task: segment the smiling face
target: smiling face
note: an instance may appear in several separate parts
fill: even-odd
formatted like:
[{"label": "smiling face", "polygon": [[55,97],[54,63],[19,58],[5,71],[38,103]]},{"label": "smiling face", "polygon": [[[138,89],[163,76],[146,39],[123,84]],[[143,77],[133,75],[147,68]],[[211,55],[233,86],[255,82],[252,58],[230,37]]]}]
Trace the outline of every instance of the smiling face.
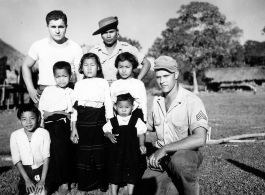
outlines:
[{"label": "smiling face", "polygon": [[66,88],[70,80],[70,76],[67,70],[65,69],[56,69],[54,73],[54,77],[57,85],[62,88]]},{"label": "smiling face", "polygon": [[156,76],[156,80],[163,93],[167,94],[171,92],[171,90],[175,87],[176,83],[176,79],[178,78],[178,72],[172,73],[162,69],[160,70],[156,70],[155,72]]},{"label": "smiling face", "polygon": [[108,30],[102,33],[101,36],[103,40],[106,45],[112,45],[117,41],[118,37],[119,33],[118,35],[118,30],[116,29],[111,29],[109,30]]},{"label": "smiling face", "polygon": [[88,58],[90,59],[85,59],[83,63],[82,68],[83,74],[84,74],[86,78],[92,78],[97,76],[97,73],[98,69],[99,69],[95,59],[93,58]]},{"label": "smiling face", "polygon": [[132,62],[130,62],[126,60],[126,61],[121,62],[121,60],[118,64],[118,72],[122,79],[127,79],[131,77],[133,69],[133,65],[130,63]]},{"label": "smiling face", "polygon": [[35,130],[38,126],[38,119],[35,113],[30,111],[26,111],[21,114],[21,118],[20,119],[22,127],[23,125],[24,130],[30,132],[35,131]]},{"label": "smiling face", "polygon": [[131,101],[126,100],[124,101],[118,101],[116,105],[116,109],[119,116],[124,117],[131,115],[132,109],[133,109],[133,105]]},{"label": "smiling face", "polygon": [[67,27],[62,19],[57,19],[59,20],[51,20],[47,26],[49,31],[50,36],[52,39],[53,40],[58,43],[63,43],[65,39],[65,36]]}]

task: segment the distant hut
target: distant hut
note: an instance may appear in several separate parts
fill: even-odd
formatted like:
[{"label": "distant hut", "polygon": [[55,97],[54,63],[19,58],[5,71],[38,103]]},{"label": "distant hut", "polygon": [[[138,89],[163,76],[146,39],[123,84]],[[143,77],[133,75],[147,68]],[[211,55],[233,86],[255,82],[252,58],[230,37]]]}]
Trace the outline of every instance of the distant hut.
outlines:
[{"label": "distant hut", "polygon": [[265,67],[261,66],[257,66],[253,67],[246,67],[224,68],[212,68],[205,71],[205,76],[204,80],[206,83],[207,89],[215,91],[221,90],[226,88],[241,89],[250,89],[254,91],[255,93],[257,85],[258,86],[264,86],[265,84]]}]

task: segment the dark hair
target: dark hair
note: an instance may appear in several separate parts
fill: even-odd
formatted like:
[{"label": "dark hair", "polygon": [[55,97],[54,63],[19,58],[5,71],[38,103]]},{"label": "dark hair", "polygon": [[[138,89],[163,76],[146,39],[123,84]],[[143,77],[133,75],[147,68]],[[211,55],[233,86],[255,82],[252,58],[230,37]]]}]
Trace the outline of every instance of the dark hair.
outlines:
[{"label": "dark hair", "polygon": [[53,67],[53,72],[55,75],[55,71],[59,69],[62,70],[60,69],[65,69],[68,73],[70,77],[72,74],[71,70],[71,66],[70,63],[63,61],[59,61],[55,63]]},{"label": "dark hair", "polygon": [[115,63],[115,67],[118,68],[118,63],[121,62],[128,61],[132,64],[133,68],[133,69],[137,68],[138,64],[139,65],[138,61],[134,55],[128,52],[126,52],[119,54],[116,58]]},{"label": "dark hair", "polygon": [[120,101],[128,101],[132,103],[133,106],[134,99],[131,95],[130,93],[125,93],[127,94],[122,94],[117,96],[117,99],[116,104]]},{"label": "dark hair", "polygon": [[48,26],[50,24],[48,23],[52,20],[57,20],[62,19],[67,27],[67,16],[60,10],[55,10],[50,12],[49,12],[46,17],[46,22]]},{"label": "dark hair", "polygon": [[83,64],[86,59],[94,59],[99,69],[97,71],[97,77],[102,78],[103,78],[102,68],[99,57],[96,54],[92,53],[88,53],[84,54],[80,61],[80,63],[79,70],[78,70],[80,74],[83,74]]},{"label": "dark hair", "polygon": [[37,119],[39,119],[39,118],[41,114],[37,107],[36,107],[33,105],[23,105],[19,107],[17,112],[17,116],[19,120],[20,120],[23,113],[26,112],[31,112],[35,113]]}]

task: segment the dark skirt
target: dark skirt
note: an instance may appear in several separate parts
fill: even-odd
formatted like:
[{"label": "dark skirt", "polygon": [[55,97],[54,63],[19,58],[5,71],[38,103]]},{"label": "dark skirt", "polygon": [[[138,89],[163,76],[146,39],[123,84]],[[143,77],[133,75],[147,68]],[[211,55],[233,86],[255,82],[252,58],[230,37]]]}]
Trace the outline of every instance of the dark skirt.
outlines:
[{"label": "dark skirt", "polygon": [[140,179],[142,175],[142,170],[146,168],[145,156],[140,154],[139,138],[137,136],[137,131],[135,127],[136,121],[137,123],[138,118],[132,116],[128,125],[120,126],[119,125],[116,117],[110,120],[113,127],[112,133],[120,135],[116,137],[117,139],[117,143],[113,143],[109,140],[108,151],[108,164],[109,182],[113,184],[118,184],[125,183],[136,184]]},{"label": "dark skirt", "polygon": [[69,182],[71,174],[70,170],[72,170],[71,164],[72,166],[71,150],[70,145],[71,147],[70,132],[71,134],[70,127],[70,121],[65,115],[61,114],[55,114],[46,118],[44,126],[49,131],[51,140],[50,149],[50,157],[49,170],[50,178],[51,182],[55,182],[61,184]]},{"label": "dark skirt", "polygon": [[106,159],[106,138],[102,129],[103,125],[106,123],[105,114],[105,107],[100,108],[86,107],[82,106],[78,106],[77,109],[78,115],[76,125],[79,137],[77,156],[78,178],[78,190],[85,191],[89,191],[94,189],[98,187],[103,191],[107,190],[108,184],[107,180]]}]

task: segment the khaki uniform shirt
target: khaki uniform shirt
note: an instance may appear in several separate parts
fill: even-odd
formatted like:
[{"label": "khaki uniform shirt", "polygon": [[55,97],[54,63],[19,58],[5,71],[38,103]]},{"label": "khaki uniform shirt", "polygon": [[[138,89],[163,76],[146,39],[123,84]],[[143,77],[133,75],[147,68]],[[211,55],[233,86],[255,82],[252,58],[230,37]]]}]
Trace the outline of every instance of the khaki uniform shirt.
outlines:
[{"label": "khaki uniform shirt", "polygon": [[115,62],[116,58],[119,54],[124,52],[128,52],[132,54],[138,59],[138,63],[141,64],[143,61],[145,56],[141,53],[139,51],[137,48],[125,42],[123,42],[117,41],[117,44],[112,54],[110,56],[107,51],[104,43],[95,46],[88,52],[91,52],[97,54],[100,59],[100,60],[102,67],[104,78],[105,79],[110,83],[118,79],[116,77],[117,71],[117,70],[115,66]]},{"label": "khaki uniform shirt", "polygon": [[157,137],[156,146],[159,148],[170,143],[178,141],[191,135],[193,130],[199,127],[203,127],[207,130],[209,129],[208,122],[208,118],[206,113],[205,108],[200,98],[191,92],[180,86],[179,87],[177,95],[167,112],[165,106],[165,101],[164,97],[156,96],[153,101],[153,106],[151,114],[148,118],[148,123],[152,128],[156,130]]}]

